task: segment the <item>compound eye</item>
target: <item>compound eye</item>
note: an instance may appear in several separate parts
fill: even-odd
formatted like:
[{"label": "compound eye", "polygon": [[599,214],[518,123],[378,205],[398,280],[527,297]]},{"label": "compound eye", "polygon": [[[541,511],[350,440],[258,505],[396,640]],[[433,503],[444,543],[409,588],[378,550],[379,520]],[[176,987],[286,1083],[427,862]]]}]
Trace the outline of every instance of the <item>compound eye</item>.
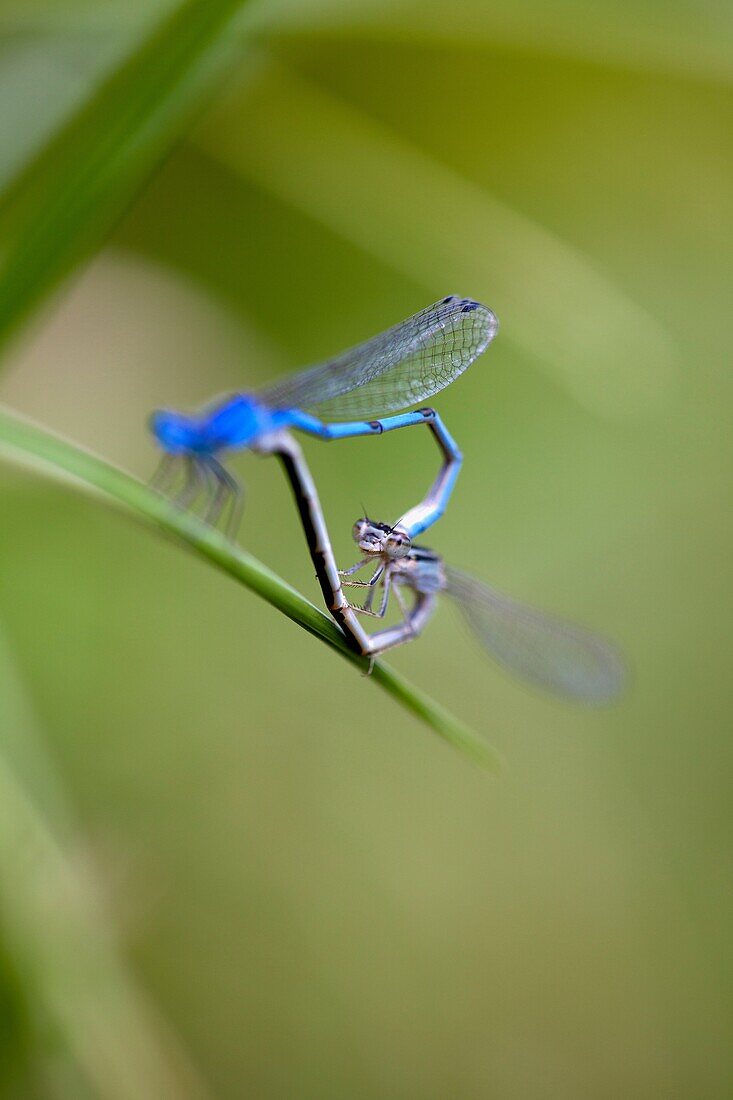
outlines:
[{"label": "compound eye", "polygon": [[354,541],[359,542],[366,530],[367,522],[365,519],[359,519],[354,523],[352,530],[352,536]]}]

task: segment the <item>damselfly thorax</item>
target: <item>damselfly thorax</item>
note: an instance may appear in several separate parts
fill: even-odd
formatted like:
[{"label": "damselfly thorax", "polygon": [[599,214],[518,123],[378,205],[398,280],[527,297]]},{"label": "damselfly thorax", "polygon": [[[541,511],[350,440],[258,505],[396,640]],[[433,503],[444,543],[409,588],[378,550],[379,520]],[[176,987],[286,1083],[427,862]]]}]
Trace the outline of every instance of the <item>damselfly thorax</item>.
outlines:
[{"label": "damselfly thorax", "polygon": [[390,566],[393,571],[394,582],[406,585],[418,592],[426,594],[439,592],[447,588],[447,581],[443,559],[438,553],[424,547],[413,545],[409,554],[404,558],[393,561]]}]

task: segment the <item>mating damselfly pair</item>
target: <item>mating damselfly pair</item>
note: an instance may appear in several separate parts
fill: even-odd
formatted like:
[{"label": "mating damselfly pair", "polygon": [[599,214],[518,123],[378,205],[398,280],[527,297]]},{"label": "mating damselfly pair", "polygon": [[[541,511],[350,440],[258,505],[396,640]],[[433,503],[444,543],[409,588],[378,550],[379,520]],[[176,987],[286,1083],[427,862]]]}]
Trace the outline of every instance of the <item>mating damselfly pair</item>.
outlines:
[{"label": "mating damselfly pair", "polygon": [[[438,555],[413,542],[444,514],[462,462],[461,453],[434,408],[401,411],[430,399],[461,375],[492,341],[499,325],[491,309],[472,299],[449,296],[340,356],[301,371],[256,393],[237,393],[217,401],[195,414],[159,410],[151,418],[152,431],[164,453],[155,482],[160,489],[172,489],[183,470],[183,483],[175,500],[187,508],[202,496],[207,500],[206,519],[216,524],[228,506],[227,532],[233,537],[240,522],[242,488],[222,463],[222,454],[242,449],[277,457],[283,465],[297,505],[309,549],[327,607],[341,627],[351,648],[372,658],[419,635],[433,613],[439,591],[455,597],[485,648],[503,665],[539,686],[589,702],[605,701],[619,693],[622,678],[621,663],[613,647],[586,631],[517,603],[467,575],[446,567]],[[353,567],[339,572],[316,487],[293,429],[328,442],[375,434],[423,424],[430,430],[440,449],[443,464],[425,497],[391,526],[362,518],[354,527],[354,536],[364,557]],[[384,617],[392,590],[401,612],[400,622],[370,635],[359,616]],[[343,587],[366,587],[368,596],[362,605],[348,601]],[[368,582],[344,580],[372,562],[377,566]],[[378,610],[373,607],[376,588],[382,589]]]}]

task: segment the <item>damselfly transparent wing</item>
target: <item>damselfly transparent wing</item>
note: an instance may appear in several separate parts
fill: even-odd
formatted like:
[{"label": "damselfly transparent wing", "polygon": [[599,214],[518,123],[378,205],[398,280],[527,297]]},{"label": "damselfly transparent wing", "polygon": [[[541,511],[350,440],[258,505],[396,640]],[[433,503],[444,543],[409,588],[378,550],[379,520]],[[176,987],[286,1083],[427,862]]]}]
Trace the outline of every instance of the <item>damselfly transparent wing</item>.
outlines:
[{"label": "damselfly transparent wing", "polygon": [[295,408],[309,410],[327,419],[374,419],[425,401],[451,383],[485,350],[497,331],[498,321],[488,308],[472,300],[453,296],[444,299],[334,359],[307,369],[267,389],[260,394],[261,401],[271,408]]},{"label": "damselfly transparent wing", "polygon": [[623,663],[617,650],[606,641],[574,625],[521,604],[458,570],[446,567],[447,591],[456,601],[469,625],[485,647],[498,663],[539,687],[589,703],[609,702],[620,694],[624,679]]}]

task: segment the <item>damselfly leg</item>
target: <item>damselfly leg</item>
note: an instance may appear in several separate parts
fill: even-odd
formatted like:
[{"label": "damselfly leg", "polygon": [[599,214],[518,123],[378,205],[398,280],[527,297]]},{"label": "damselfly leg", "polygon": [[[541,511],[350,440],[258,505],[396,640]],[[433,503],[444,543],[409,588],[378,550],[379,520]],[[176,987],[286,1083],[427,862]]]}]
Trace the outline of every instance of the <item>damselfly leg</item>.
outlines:
[{"label": "damselfly leg", "polygon": [[205,517],[207,523],[215,527],[229,502],[229,512],[225,525],[225,533],[229,539],[234,540],[241,522],[242,511],[244,504],[244,493],[242,487],[230,473],[213,457],[208,457],[206,463],[206,469],[213,479],[214,487],[211,502]]},{"label": "damselfly leg", "polygon": [[380,618],[384,618],[387,609],[392,583],[391,572],[381,569],[377,572],[379,577],[384,573],[382,597],[378,611],[372,611],[372,604],[377,587],[370,587],[365,603],[361,606],[354,604],[349,605],[357,612],[374,617]]},{"label": "damselfly leg", "polygon": [[186,510],[193,505],[206,485],[206,479],[200,463],[197,458],[186,457],[186,479],[182,488],[173,502],[181,509]]},{"label": "damselfly leg", "polygon": [[404,621],[414,637],[417,632],[414,627],[412,615],[412,610],[406,603],[404,595],[400,589],[400,585],[394,585],[394,591],[395,597],[400,608]]},{"label": "damselfly leg", "polygon": [[167,494],[170,490],[180,467],[181,461],[181,456],[168,453],[164,453],[149,483],[151,488],[162,494]]},{"label": "damselfly leg", "polygon": [[[369,558],[364,558],[348,569],[342,570],[338,570],[338,574],[343,577],[353,575],[361,569],[369,565],[373,564],[373,559]],[[372,583],[370,582],[353,582],[356,583]]]},{"label": "damselfly leg", "polygon": [[[380,564],[369,581],[343,581],[342,586],[347,587],[367,588],[368,592],[363,605],[355,604],[350,605],[354,610],[365,614],[377,617],[384,617],[388,598],[389,586],[391,582],[388,572],[385,576],[386,565]],[[372,605],[379,581],[384,577],[384,594],[380,611],[372,612]],[[349,575],[354,572],[353,568],[346,571],[339,571],[340,576]],[[359,564],[372,564],[374,561]]]},{"label": "damselfly leg", "polygon": [[172,498],[175,505],[182,510],[191,510],[204,496],[203,518],[208,525],[217,527],[223,514],[228,511],[224,529],[227,538],[234,540],[241,521],[244,498],[242,487],[232,475],[212,455],[199,456],[166,454],[162,459],[150,484],[156,490],[167,495],[175,486],[181,471],[185,471],[183,483]]}]

